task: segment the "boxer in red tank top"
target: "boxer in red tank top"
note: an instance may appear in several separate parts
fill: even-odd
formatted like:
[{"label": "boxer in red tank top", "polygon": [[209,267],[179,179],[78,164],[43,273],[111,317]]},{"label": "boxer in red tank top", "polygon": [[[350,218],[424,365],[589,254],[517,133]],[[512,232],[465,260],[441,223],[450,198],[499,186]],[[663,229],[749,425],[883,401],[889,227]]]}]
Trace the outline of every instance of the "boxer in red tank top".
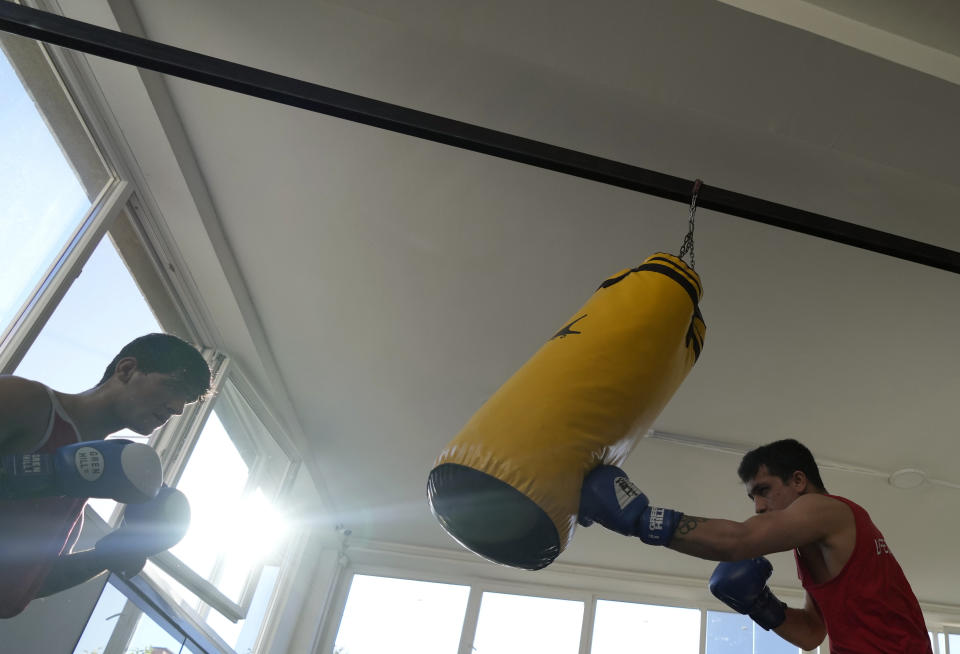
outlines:
[{"label": "boxer in red tank top", "polygon": [[[0,534],[0,565],[3,571],[3,588],[0,592],[0,617],[6,618],[20,613],[35,596],[47,574],[61,554],[68,553],[79,535],[82,524],[82,512],[86,501],[80,498],[64,497],[52,497],[23,500],[0,500],[0,520],[5,525],[16,525],[16,529],[4,529]],[[51,404],[49,422],[39,446],[30,452],[51,454],[61,447],[80,441],[78,431],[60,406],[52,390],[46,388]]]},{"label": "boxer in red tank top", "polygon": [[918,602],[900,566],[887,545],[882,533],[877,529],[864,509],[850,500],[838,496],[826,495],[850,507],[855,522],[856,538],[852,553],[838,575],[818,584],[798,550],[794,551],[799,577],[804,588],[814,601],[824,621],[830,640],[831,654],[843,654],[849,652],[929,652],[930,644],[924,619]]},{"label": "boxer in red tank top", "polygon": [[[12,376],[0,376],[0,454],[52,453],[63,446],[82,441],[98,440],[125,428],[146,436],[184,410],[184,406],[203,397],[210,388],[210,368],[197,350],[182,340],[166,334],[150,334],[128,343],[107,367],[99,384],[80,394],[58,393],[35,381]],[[96,560],[86,552],[70,553],[80,534],[85,498],[51,497],[37,499],[0,501],[0,619],[17,615],[36,597],[44,597],[79,584],[105,571],[102,557]]]},{"label": "boxer in red tank top", "polygon": [[[650,505],[647,497],[615,466],[600,466],[586,475],[581,496],[580,524],[598,523],[621,534],[638,536],[647,544],[660,545],[700,558],[720,561],[708,585],[715,596],[739,612],[750,616],[757,624],[805,650],[814,650],[829,636],[831,654],[930,654],[932,649],[921,608],[901,568],[882,535],[863,508],[848,499],[827,494],[814,458],[805,446],[791,439],[770,443],[745,454],[737,471],[758,514],[744,522],[698,517]],[[766,584],[773,568],[762,555],[794,549],[799,577],[806,592],[805,608],[789,608],[775,597]]]}]

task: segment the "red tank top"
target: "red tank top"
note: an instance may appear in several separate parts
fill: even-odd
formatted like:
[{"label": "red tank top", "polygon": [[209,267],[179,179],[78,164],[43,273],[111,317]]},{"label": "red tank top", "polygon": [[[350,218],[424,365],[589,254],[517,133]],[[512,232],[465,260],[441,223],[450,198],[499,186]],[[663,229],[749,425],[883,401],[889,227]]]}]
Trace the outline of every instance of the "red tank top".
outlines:
[{"label": "red tank top", "polygon": [[883,536],[862,507],[845,498],[828,495],[850,506],[855,519],[856,541],[852,555],[838,575],[825,583],[815,585],[798,551],[794,550],[799,577],[805,590],[813,597],[822,614],[829,638],[831,654],[930,654],[932,650],[921,608],[899,564],[887,546]]},{"label": "red tank top", "polygon": [[[52,497],[27,500],[0,500],[0,601],[0,618],[8,618],[17,615],[32,601],[59,555],[67,550],[72,534],[78,533],[82,523],[82,514],[86,499],[67,497]],[[51,416],[43,441],[29,453],[49,454],[63,446],[78,442],[81,438],[75,427],[63,410],[52,391],[47,389],[52,403]]]}]

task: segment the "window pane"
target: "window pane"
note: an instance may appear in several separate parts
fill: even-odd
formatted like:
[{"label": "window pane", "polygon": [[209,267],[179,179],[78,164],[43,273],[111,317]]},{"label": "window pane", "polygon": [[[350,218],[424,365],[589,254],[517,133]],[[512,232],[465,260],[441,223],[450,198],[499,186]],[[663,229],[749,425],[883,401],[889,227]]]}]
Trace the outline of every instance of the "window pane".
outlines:
[{"label": "window pane", "polygon": [[[106,367],[124,344],[141,335],[161,331],[160,325],[109,238],[105,238],[97,247],[18,367],[15,374],[43,382],[60,391],[77,394],[98,384]],[[130,431],[128,437],[143,438]]]},{"label": "window pane", "polygon": [[257,585],[246,619],[234,623],[212,610],[207,623],[239,654],[249,654],[252,650],[261,629],[278,577],[280,568],[276,566],[264,566]]},{"label": "window pane", "polygon": [[186,537],[169,551],[203,577],[210,578],[220,553],[235,542],[233,529],[238,521],[237,509],[248,479],[249,469],[232,443],[218,415],[216,408],[211,413],[197,442],[177,486],[188,498],[191,510],[191,521]]},{"label": "window pane", "polygon": [[700,610],[691,609],[598,600],[597,605],[591,654],[620,654],[642,643],[645,651],[656,652],[669,652],[673,654],[698,654],[700,639]]},{"label": "window pane", "polygon": [[754,654],[754,622],[747,616],[735,613],[708,611],[707,617],[706,654]]},{"label": "window pane", "polygon": [[225,546],[226,551],[217,577],[217,587],[230,598],[239,601],[248,577],[263,560],[281,543],[286,531],[285,520],[276,507],[266,499],[261,489],[257,488],[243,500],[237,503],[232,542]]},{"label": "window pane", "polygon": [[477,654],[576,654],[579,650],[579,645],[584,606],[583,602],[536,597],[490,593],[483,593],[473,651]]},{"label": "window pane", "polygon": [[[184,639],[180,634],[172,635],[142,612],[122,593],[116,587],[107,583],[73,654],[102,654],[110,646],[112,652],[119,644],[125,654],[143,654],[167,652],[179,653]],[[115,638],[115,643],[110,643],[111,637]],[[118,634],[114,635],[114,630],[119,628]],[[127,647],[121,647],[125,641]]]},{"label": "window pane", "polygon": [[339,654],[456,654],[468,599],[469,587],[426,582],[356,575],[353,579],[333,652]]},{"label": "window pane", "polygon": [[800,654],[801,650],[797,647],[786,641],[773,631],[767,631],[758,626],[754,625],[755,641],[755,651],[759,654]]},{"label": "window pane", "polygon": [[[116,354],[126,343],[143,334],[161,331],[157,320],[109,238],[104,238],[91,255],[80,275],[63,298],[15,371],[17,375],[39,381],[61,392],[80,393],[95,386]],[[107,521],[116,504],[110,500],[92,500],[87,503]],[[124,429],[113,436],[136,439],[143,443],[146,438]]]},{"label": "window pane", "polygon": [[181,635],[173,636],[146,615],[141,614],[140,618],[125,651],[128,654],[160,654],[166,652],[170,652],[174,654],[179,654],[184,639]]},{"label": "window pane", "polygon": [[87,196],[71,166],[49,129],[40,112],[20,81],[5,54],[0,50],[0,135],[0,233],[0,261],[4,261],[0,285],[0,333],[6,330],[81,223],[90,205]]},{"label": "window pane", "polygon": [[127,598],[110,583],[106,584],[74,651],[74,654],[87,654],[103,652],[107,645],[123,609],[127,602]]},{"label": "window pane", "polygon": [[[270,434],[240,394],[229,378],[221,387],[210,416],[199,437],[177,486],[189,498],[192,515],[190,529],[182,542],[171,550],[172,554],[215,585],[221,592],[235,602],[240,603],[249,577],[284,544],[287,532],[284,518],[275,501],[290,462]],[[214,469],[216,473],[216,484],[209,483]]]},{"label": "window pane", "polygon": [[960,651],[960,635],[956,634],[950,634],[948,638],[944,633],[939,633],[938,637],[940,648],[939,652],[944,653],[948,651],[955,654]]},{"label": "window pane", "polygon": [[747,616],[735,613],[707,611],[706,654],[799,654],[799,648],[787,642],[771,631],[766,631],[759,627]]}]

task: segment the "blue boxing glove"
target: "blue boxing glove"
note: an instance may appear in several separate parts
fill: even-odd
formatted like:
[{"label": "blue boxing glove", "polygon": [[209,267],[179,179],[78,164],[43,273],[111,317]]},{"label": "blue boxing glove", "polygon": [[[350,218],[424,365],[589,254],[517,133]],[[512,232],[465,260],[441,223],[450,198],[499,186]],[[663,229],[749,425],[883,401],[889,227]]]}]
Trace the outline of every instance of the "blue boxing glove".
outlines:
[{"label": "blue boxing glove", "polygon": [[634,485],[619,467],[602,465],[590,472],[583,481],[578,522],[583,526],[588,526],[594,522],[624,535],[637,536],[645,543],[652,545],[669,545],[683,513],[673,510],[650,506],[647,497]]},{"label": "blue boxing glove", "polygon": [[162,467],[158,455],[149,446],[122,439],[114,439],[75,443],[60,448],[51,454],[19,454],[0,457],[0,499],[24,499],[59,496],[109,498],[124,503],[143,502],[155,497],[162,482]]},{"label": "blue boxing glove", "polygon": [[741,614],[746,614],[765,630],[773,629],[781,625],[786,619],[786,604],[777,598],[766,584],[772,573],[772,565],[765,557],[758,557],[736,562],[722,562],[717,566],[710,579],[709,586],[713,595]]},{"label": "blue boxing glove", "polygon": [[182,492],[164,485],[154,499],[143,503],[129,505],[126,509],[120,526],[99,540],[94,547],[101,568],[130,577],[141,571],[148,557],[167,550],[182,540],[189,527],[191,514],[188,500]]}]

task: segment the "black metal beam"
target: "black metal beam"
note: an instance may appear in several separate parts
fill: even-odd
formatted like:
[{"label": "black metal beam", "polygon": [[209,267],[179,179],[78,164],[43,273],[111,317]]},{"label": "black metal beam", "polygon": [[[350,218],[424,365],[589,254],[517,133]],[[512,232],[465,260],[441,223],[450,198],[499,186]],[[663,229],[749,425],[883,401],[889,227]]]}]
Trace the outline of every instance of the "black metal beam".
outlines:
[{"label": "black metal beam", "polygon": [[[0,0],[0,30],[224,89],[413,136],[684,203],[690,203],[693,181],[372,99],[204,55]],[[960,253],[929,244],[704,184],[699,191],[697,206],[960,274]]]}]

